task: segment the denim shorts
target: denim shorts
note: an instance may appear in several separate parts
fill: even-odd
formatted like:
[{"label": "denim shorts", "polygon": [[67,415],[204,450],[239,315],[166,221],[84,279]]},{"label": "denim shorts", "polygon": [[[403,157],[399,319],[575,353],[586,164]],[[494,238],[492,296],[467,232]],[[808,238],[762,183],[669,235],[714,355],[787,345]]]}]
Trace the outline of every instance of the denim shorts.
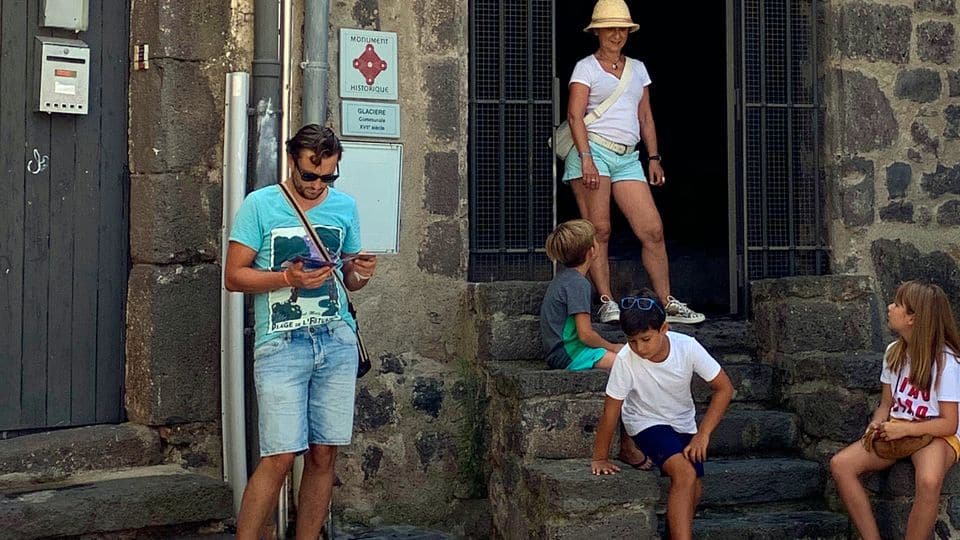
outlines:
[{"label": "denim shorts", "polygon": [[304,452],[313,444],[340,446],[350,444],[352,435],[358,356],[356,335],[351,327],[342,321],[335,321],[324,325],[295,329],[260,345],[254,351],[254,375],[259,411],[259,443],[261,456]]},{"label": "denim shorts", "polygon": [[[674,428],[668,425],[654,425],[636,434],[631,437],[639,449],[654,462],[661,471],[664,463],[674,455],[681,454],[692,439],[694,434],[676,432]],[[702,478],[704,474],[703,462],[691,462],[698,478]]]},{"label": "denim shorts", "polygon": [[[624,155],[620,155],[592,141],[588,141],[593,160],[601,176],[611,177],[611,182],[630,180],[646,182],[646,177],[641,163],[639,159],[639,151],[630,152]],[[574,179],[578,179],[583,176],[580,157],[575,145],[565,158],[564,164],[565,168],[562,180],[568,182]]]}]

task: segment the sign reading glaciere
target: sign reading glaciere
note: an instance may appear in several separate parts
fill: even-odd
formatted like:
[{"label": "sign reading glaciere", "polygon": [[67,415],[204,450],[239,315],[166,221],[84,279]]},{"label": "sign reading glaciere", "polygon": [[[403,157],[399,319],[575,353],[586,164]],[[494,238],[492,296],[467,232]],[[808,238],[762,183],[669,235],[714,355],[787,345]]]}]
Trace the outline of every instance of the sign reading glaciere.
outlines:
[{"label": "sign reading glaciere", "polygon": [[373,137],[378,138],[400,138],[399,104],[393,103],[360,102],[343,100],[342,105],[342,126],[341,133],[345,136]]},{"label": "sign reading glaciere", "polygon": [[339,68],[340,94],[341,98],[361,98],[385,100],[397,100],[398,94],[397,33],[341,28],[340,33],[340,64]]}]

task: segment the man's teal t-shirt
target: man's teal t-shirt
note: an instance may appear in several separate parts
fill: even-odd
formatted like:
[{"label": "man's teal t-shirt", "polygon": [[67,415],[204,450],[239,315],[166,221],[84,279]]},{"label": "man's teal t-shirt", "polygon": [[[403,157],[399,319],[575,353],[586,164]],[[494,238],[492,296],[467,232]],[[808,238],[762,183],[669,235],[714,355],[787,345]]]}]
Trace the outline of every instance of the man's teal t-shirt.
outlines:
[{"label": "man's teal t-shirt", "polygon": [[[281,271],[297,256],[322,257],[277,185],[271,185],[252,192],[246,197],[237,213],[229,240],[245,245],[257,252],[253,267],[260,270]],[[355,323],[349,312],[345,294],[334,279],[330,278],[318,289],[295,289],[287,287],[273,291],[254,295],[256,346],[278,337],[281,332],[342,320],[355,328]],[[352,197],[331,187],[324,201],[307,211],[307,216],[329,252],[338,262],[336,271],[342,275],[340,255],[360,252],[361,247],[359,221],[356,203]]]}]

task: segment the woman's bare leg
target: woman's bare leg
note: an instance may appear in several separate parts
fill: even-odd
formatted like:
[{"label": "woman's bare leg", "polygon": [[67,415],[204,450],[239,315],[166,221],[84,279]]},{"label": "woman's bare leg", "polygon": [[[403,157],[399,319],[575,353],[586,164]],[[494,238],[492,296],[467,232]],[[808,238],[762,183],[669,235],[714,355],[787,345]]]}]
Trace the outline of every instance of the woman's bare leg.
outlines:
[{"label": "woman's bare leg", "polygon": [[613,297],[610,282],[610,273],[608,255],[608,249],[611,231],[610,216],[610,202],[611,186],[610,177],[600,176],[599,189],[593,190],[585,188],[580,179],[572,179],[570,183],[582,218],[591,222],[594,226],[598,248],[597,257],[590,269],[590,276],[599,295]]},{"label": "woman's bare leg", "polygon": [[623,180],[612,184],[612,196],[627,219],[633,232],[642,244],[642,261],[654,291],[665,305],[670,294],[669,270],[662,223],[659,213],[655,205],[649,185],[642,181]]}]

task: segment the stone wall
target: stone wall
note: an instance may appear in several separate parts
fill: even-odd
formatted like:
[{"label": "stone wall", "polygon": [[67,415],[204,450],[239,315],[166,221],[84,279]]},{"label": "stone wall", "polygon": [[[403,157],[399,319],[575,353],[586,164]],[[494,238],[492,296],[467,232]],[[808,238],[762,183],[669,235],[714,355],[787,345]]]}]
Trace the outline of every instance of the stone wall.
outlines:
[{"label": "stone wall", "polygon": [[252,59],[252,0],[232,0],[227,10],[221,1],[138,0],[131,8],[131,45],[149,44],[151,56],[149,70],[131,71],[129,143],[131,271],[127,296],[126,409],[131,422],[160,428],[166,459],[219,475],[221,458],[219,422],[219,329],[221,176],[225,74],[237,70],[249,71]]},{"label": "stone wall", "polygon": [[960,309],[960,99],[960,78],[957,27],[960,21],[955,0],[909,0],[871,1],[833,0],[825,3],[823,43],[826,117],[826,171],[834,272],[876,275],[883,298],[888,300],[899,281],[915,278],[933,279],[945,288]]},{"label": "stone wall", "polygon": [[[466,279],[467,245],[467,161],[468,3],[464,0],[347,0],[331,2],[329,53],[330,74],[327,123],[340,132],[339,63],[339,30],[346,27],[398,33],[399,93],[403,163],[400,254],[381,257],[376,278],[367,287],[353,296],[374,362],[373,371],[359,382],[354,443],[342,452],[337,470],[344,484],[334,495],[335,510],[348,521],[419,523],[466,534],[481,534],[489,519],[479,474],[483,394],[474,370],[474,348],[467,346],[471,334]],[[294,93],[292,126],[299,126],[300,93]],[[300,30],[302,1],[294,5],[294,30]],[[294,69],[293,88],[300,88],[300,74]],[[299,43],[294,44],[295,63],[299,57]],[[345,153],[344,160],[356,159]]]}]

